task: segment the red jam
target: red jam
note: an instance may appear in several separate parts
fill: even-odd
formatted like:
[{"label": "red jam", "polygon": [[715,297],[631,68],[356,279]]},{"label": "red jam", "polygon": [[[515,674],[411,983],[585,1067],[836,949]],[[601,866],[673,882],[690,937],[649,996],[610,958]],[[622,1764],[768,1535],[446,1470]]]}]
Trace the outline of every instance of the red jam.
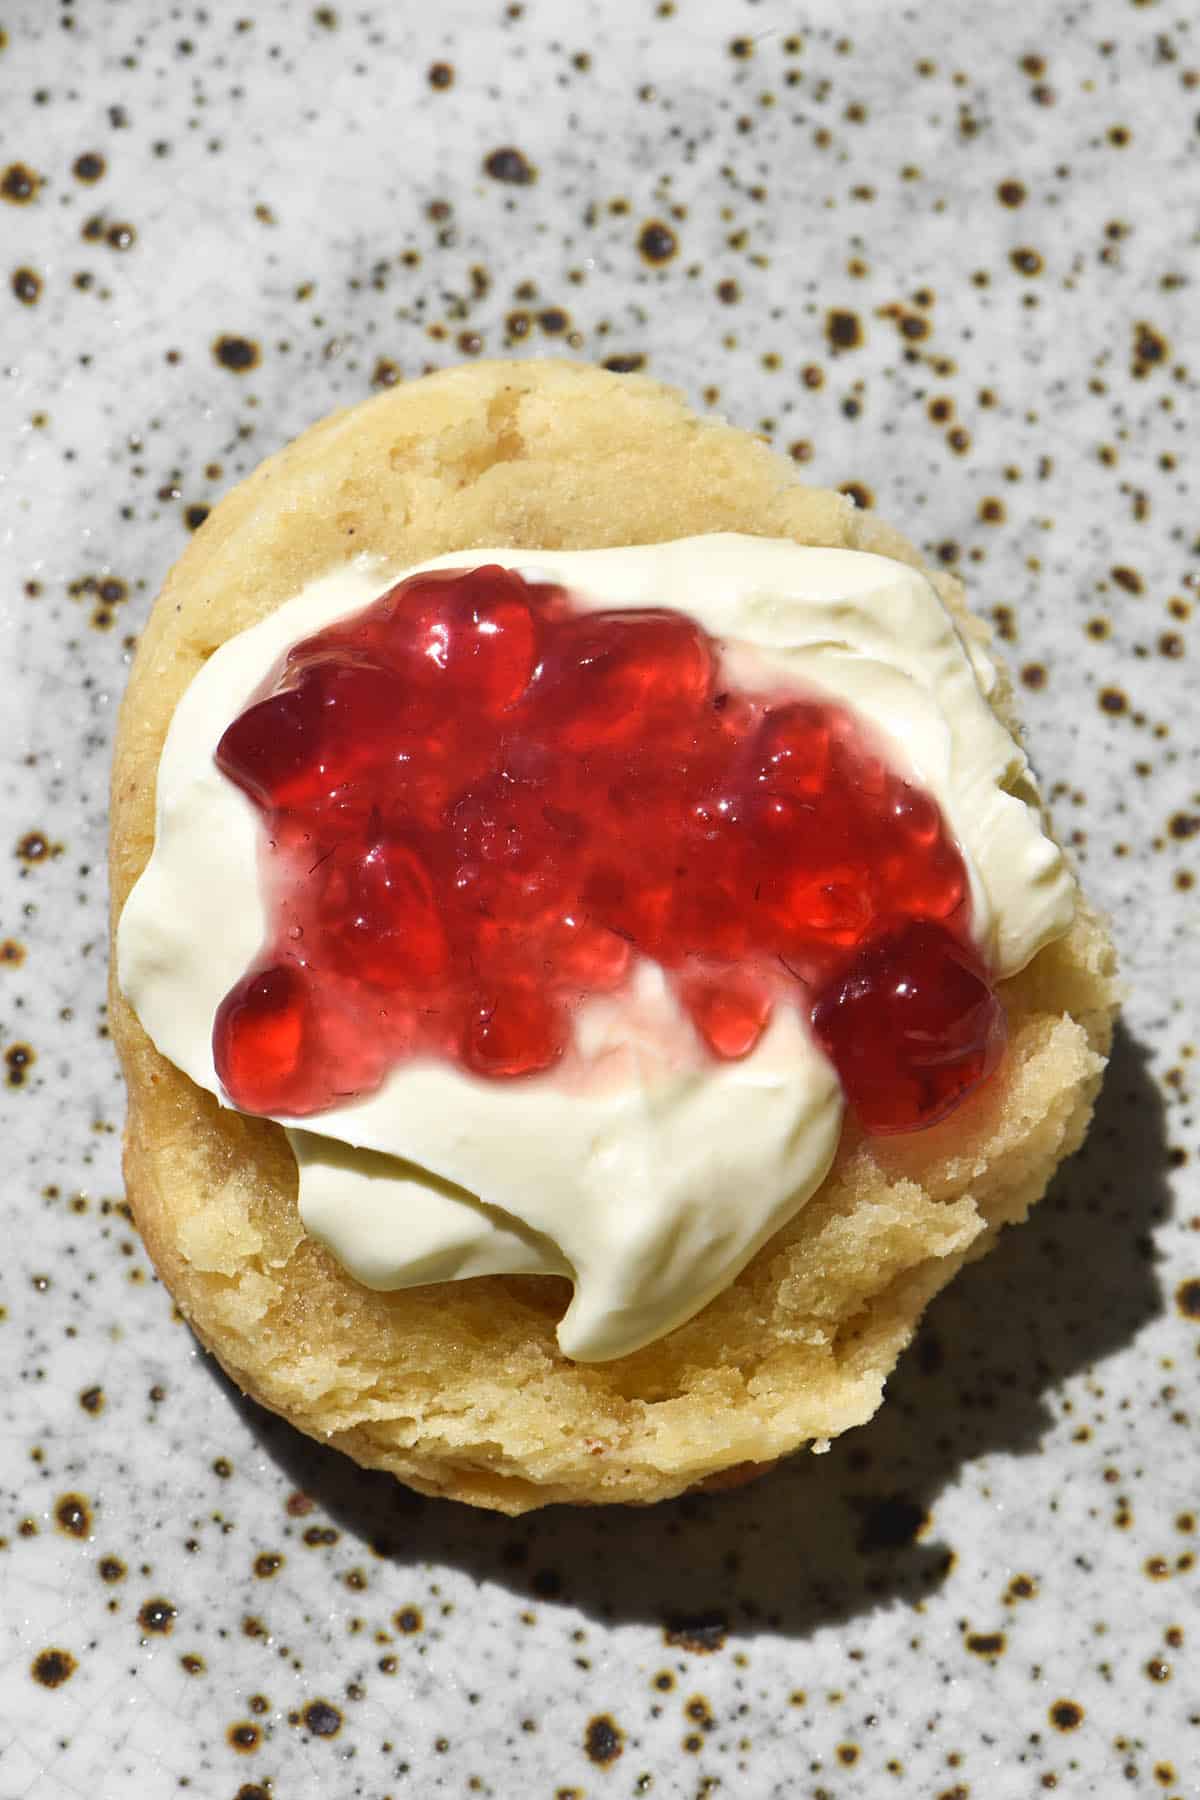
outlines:
[{"label": "red jam", "polygon": [[582,610],[564,589],[490,566],[412,576],[367,608],[295,646],[219,742],[217,764],[261,810],[267,843],[268,941],[254,966],[221,1003],[213,1030],[216,1068],[232,1099],[247,1111],[304,1116],[374,1091],[396,1063],[417,1056],[444,1058],[477,1075],[508,1079],[547,1069],[565,1053],[579,1001],[623,987],[635,953],[658,961],[713,1056],[739,1058],[753,1049],[779,1003],[804,1007],[864,1126],[875,1133],[914,1130],[942,1118],[992,1071],[1003,1049],[1004,1014],[970,941],[967,873],[934,801],[890,770],[869,734],[848,710],[822,697],[741,693],[723,679],[717,644],[680,611]]}]

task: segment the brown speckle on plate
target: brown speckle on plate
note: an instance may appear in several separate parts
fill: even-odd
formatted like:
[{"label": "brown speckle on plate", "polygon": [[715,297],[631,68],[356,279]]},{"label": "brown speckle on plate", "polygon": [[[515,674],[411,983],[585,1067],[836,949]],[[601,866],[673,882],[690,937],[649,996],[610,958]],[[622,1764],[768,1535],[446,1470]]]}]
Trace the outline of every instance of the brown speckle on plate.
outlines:
[{"label": "brown speckle on plate", "polygon": [[304,1725],[313,1736],[323,1738],[331,1738],[339,1733],[343,1724],[343,1715],[337,1707],[322,1699],[317,1699],[310,1702],[304,1707],[302,1716]]},{"label": "brown speckle on plate", "polygon": [[486,174],[499,183],[519,186],[530,185],[536,178],[536,171],[522,151],[510,145],[492,151],[484,158],[483,167]]},{"label": "brown speckle on plate", "polygon": [[67,1650],[60,1648],[49,1648],[38,1653],[31,1665],[32,1678],[43,1687],[54,1689],[68,1682],[78,1667],[76,1658]]},{"label": "brown speckle on plate", "polygon": [[139,1625],[144,1632],[157,1635],[166,1635],[172,1631],[176,1618],[176,1608],[169,1600],[156,1596],[144,1601],[137,1615]]},{"label": "brown speckle on plate", "polygon": [[620,1756],[624,1748],[624,1733],[609,1714],[598,1714],[588,1722],[584,1737],[584,1748],[589,1760],[603,1768],[611,1766]]},{"label": "brown speckle on plate", "polygon": [[15,205],[25,205],[36,199],[43,178],[24,163],[16,162],[10,164],[0,172],[0,199]]}]

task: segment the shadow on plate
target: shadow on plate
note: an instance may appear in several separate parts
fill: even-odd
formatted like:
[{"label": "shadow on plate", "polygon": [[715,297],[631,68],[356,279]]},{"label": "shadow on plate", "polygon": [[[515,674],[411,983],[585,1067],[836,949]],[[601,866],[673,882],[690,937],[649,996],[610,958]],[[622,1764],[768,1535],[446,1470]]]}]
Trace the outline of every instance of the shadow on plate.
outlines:
[{"label": "shadow on plate", "polygon": [[[267,1454],[344,1532],[398,1565],[448,1564],[533,1602],[564,1602],[603,1622],[657,1622],[685,1648],[713,1648],[739,1628],[799,1635],[895,1601],[913,1603],[942,1583],[953,1563],[952,1547],[938,1536],[936,1497],[966,1465],[992,1452],[1035,1457],[1057,1413],[1050,1399],[1060,1382],[1124,1347],[1161,1308],[1150,1233],[1170,1208],[1162,1106],[1139,1045],[1121,1027],[1089,1140],[1024,1226],[1005,1232],[996,1251],[964,1271],[933,1305],[889,1383],[887,1402],[873,1421],[841,1438],[822,1458],[801,1454],[746,1489],[686,1497],[645,1509],[551,1507],[517,1520],[415,1495],[385,1475],[361,1470],[338,1453],[323,1449],[240,1395],[235,1400]],[[1030,1486],[1052,1488],[1056,1472],[1050,1464],[1029,1474]]]}]

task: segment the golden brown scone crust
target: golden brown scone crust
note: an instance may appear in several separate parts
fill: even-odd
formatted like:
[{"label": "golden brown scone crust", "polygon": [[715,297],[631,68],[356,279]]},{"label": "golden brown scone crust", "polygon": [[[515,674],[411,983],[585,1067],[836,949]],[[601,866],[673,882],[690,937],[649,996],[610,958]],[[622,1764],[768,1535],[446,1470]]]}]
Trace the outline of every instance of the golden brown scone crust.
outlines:
[{"label": "golden brown scone crust", "polygon": [[[497,1277],[387,1294],[360,1287],[299,1226],[293,1158],[278,1126],[225,1111],[156,1053],[113,983],[110,1020],[130,1091],[125,1160],[129,1197],[152,1258],[191,1324],[239,1386],[307,1432],[422,1490],[515,1514],[548,1502],[650,1502],[836,1434],[869,1418],[927,1300],[1006,1223],[1020,1219],[1085,1132],[1108,1046],[1115,995],[1111,942],[1086,905],[1070,934],[1004,987],[1012,1050],[1000,1075],[944,1125],[913,1137],[865,1142],[848,1127],[830,1179],[721,1297],[669,1337],[617,1362],[587,1366],[565,1360],[554,1340],[567,1289],[555,1278]],[[443,552],[495,544],[576,549],[735,531],[871,549],[919,563],[907,543],[838,494],[800,485],[791,466],[752,435],[697,418],[665,387],[562,361],[471,364],[398,388],[317,424],[259,468],[215,509],[170,575],[141,641],[120,720],[113,778],[111,872],[114,922],[153,845],[156,762],[177,700],[211,651],[350,555],[372,550],[399,568]],[[962,615],[959,584],[937,574],[938,591]]]}]

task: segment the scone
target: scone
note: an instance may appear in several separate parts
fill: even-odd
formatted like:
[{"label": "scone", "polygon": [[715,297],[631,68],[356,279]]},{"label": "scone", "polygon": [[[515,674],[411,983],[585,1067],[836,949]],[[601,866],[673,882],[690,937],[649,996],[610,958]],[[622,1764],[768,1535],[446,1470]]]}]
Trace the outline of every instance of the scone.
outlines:
[{"label": "scone", "polygon": [[[516,1514],[547,1502],[649,1502],[759,1466],[867,1420],[929,1297],[1030,1207],[1084,1135],[1108,1048],[1115,997],[1112,945],[1049,840],[1013,729],[1010,692],[952,576],[926,571],[906,541],[838,494],[807,487],[756,437],[696,418],[669,389],[575,364],[526,362],[463,367],[399,388],[312,427],[218,505],[170,576],[142,637],[120,719],[112,795],[113,1030],[130,1091],[125,1153],[129,1200],[156,1266],[198,1335],[242,1388],[310,1434],[425,1491]],[[890,1005],[919,986],[912,957],[954,991],[956,1043],[927,1044],[915,1073],[891,1066]],[[313,787],[313,744],[353,693],[344,763]],[[394,682],[420,689],[432,661],[451,698],[396,724]],[[521,828],[486,799],[500,779],[541,796]],[[375,937],[364,881],[405,926]],[[386,814],[392,782],[413,783],[402,830]],[[904,860],[883,828],[894,816],[924,849]],[[454,659],[459,616],[474,621],[466,661]],[[806,936],[786,936],[803,891]]]}]

